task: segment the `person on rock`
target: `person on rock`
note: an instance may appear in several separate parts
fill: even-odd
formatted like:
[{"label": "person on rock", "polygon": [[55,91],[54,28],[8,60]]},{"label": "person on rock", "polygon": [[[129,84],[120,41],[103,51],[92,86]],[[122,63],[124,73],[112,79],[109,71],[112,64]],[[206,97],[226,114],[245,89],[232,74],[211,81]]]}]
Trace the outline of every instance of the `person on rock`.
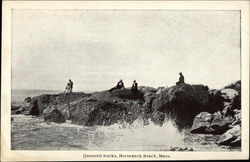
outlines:
[{"label": "person on rock", "polygon": [[70,83],[69,82],[65,88],[64,94],[65,93],[67,93],[65,94],[70,93],[70,92],[71,87],[70,89]]},{"label": "person on rock", "polygon": [[180,74],[179,80],[180,81],[176,82],[176,86],[177,85],[185,83],[184,81],[184,77],[180,71],[179,76]]},{"label": "person on rock", "polygon": [[73,83],[70,78],[69,81],[70,91],[68,92],[72,93],[73,91]]},{"label": "person on rock", "polygon": [[113,90],[119,89],[123,89],[121,88],[125,89],[124,84],[122,80],[122,78],[117,84],[117,85],[109,90],[110,94]]},{"label": "person on rock", "polygon": [[137,84],[136,80],[134,80],[132,85],[131,90],[133,93],[137,93],[138,91],[138,82]]}]

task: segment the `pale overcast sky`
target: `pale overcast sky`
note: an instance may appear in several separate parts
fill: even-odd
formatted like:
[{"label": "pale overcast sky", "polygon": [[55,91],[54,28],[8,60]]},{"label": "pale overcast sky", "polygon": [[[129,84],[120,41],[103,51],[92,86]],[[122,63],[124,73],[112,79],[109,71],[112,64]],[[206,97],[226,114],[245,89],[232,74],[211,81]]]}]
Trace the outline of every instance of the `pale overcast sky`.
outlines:
[{"label": "pale overcast sky", "polygon": [[184,74],[186,82],[192,84],[203,84],[207,85],[211,88],[220,88],[230,83],[240,79],[240,11],[167,11],[153,10],[151,11],[135,10],[19,10],[13,10],[12,37],[12,88],[25,89],[43,89],[64,90],[69,78],[73,80],[75,90],[82,91],[91,90],[91,91],[108,89],[114,86],[119,79],[123,79],[125,86],[130,87],[134,79],[141,85],[157,87],[162,86],[173,86],[178,79],[180,71]]}]

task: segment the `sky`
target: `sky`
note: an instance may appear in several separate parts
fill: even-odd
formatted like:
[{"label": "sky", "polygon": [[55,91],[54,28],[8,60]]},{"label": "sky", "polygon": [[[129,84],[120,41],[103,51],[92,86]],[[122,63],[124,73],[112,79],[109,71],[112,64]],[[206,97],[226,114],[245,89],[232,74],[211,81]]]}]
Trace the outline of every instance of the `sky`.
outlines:
[{"label": "sky", "polygon": [[185,82],[191,84],[201,84],[208,85],[209,88],[220,88],[240,79],[240,11],[178,11],[156,10],[12,10],[12,89],[33,89],[56,90],[64,90],[69,78],[74,81],[74,91],[96,91],[105,90],[115,86],[120,79],[123,79],[125,87],[131,87],[133,80],[137,80],[139,85],[157,87],[161,86],[168,87],[175,85],[179,77],[179,72],[182,72],[185,78]]}]

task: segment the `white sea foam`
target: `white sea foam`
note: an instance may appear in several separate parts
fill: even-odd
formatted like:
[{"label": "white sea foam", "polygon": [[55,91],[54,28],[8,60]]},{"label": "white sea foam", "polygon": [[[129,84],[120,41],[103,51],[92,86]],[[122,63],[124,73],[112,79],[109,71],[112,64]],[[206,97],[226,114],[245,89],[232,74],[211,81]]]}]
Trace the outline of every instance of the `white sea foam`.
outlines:
[{"label": "white sea foam", "polygon": [[184,145],[184,134],[177,129],[171,121],[166,121],[162,126],[156,125],[151,122],[147,125],[143,125],[140,120],[136,120],[132,125],[124,124],[116,124],[106,127],[101,126],[96,129],[95,134],[92,134],[90,141],[93,141],[97,139],[102,139],[102,144],[97,146],[93,145],[89,147],[92,147],[92,149],[113,150],[169,150],[170,146],[180,146]]}]

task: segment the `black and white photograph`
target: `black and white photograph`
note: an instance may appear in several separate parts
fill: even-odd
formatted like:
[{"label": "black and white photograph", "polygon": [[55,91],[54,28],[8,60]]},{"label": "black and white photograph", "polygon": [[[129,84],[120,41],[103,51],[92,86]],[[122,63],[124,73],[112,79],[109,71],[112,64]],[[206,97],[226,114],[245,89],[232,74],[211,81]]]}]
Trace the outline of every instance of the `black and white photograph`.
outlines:
[{"label": "black and white photograph", "polygon": [[22,7],[24,8],[11,8],[10,15],[10,46],[8,58],[10,59],[10,99],[9,106],[1,107],[9,112],[8,120],[10,124],[10,151],[82,151],[83,158],[112,158],[117,160],[130,157],[134,158],[132,154],[96,155],[87,154],[86,151],[131,151],[144,151],[157,151],[161,154],[137,154],[138,158],[168,159],[171,153],[182,152],[194,153],[199,152],[207,153],[212,152],[221,153],[225,152],[239,153],[243,151],[243,126],[248,129],[248,124],[243,124],[242,111],[249,113],[249,102],[243,105],[242,98],[248,93],[243,93],[242,84],[250,85],[242,80],[247,66],[242,64],[244,55],[242,51],[242,11],[235,9],[144,9],[111,7],[106,9],[70,8],[66,9],[36,8]]}]

